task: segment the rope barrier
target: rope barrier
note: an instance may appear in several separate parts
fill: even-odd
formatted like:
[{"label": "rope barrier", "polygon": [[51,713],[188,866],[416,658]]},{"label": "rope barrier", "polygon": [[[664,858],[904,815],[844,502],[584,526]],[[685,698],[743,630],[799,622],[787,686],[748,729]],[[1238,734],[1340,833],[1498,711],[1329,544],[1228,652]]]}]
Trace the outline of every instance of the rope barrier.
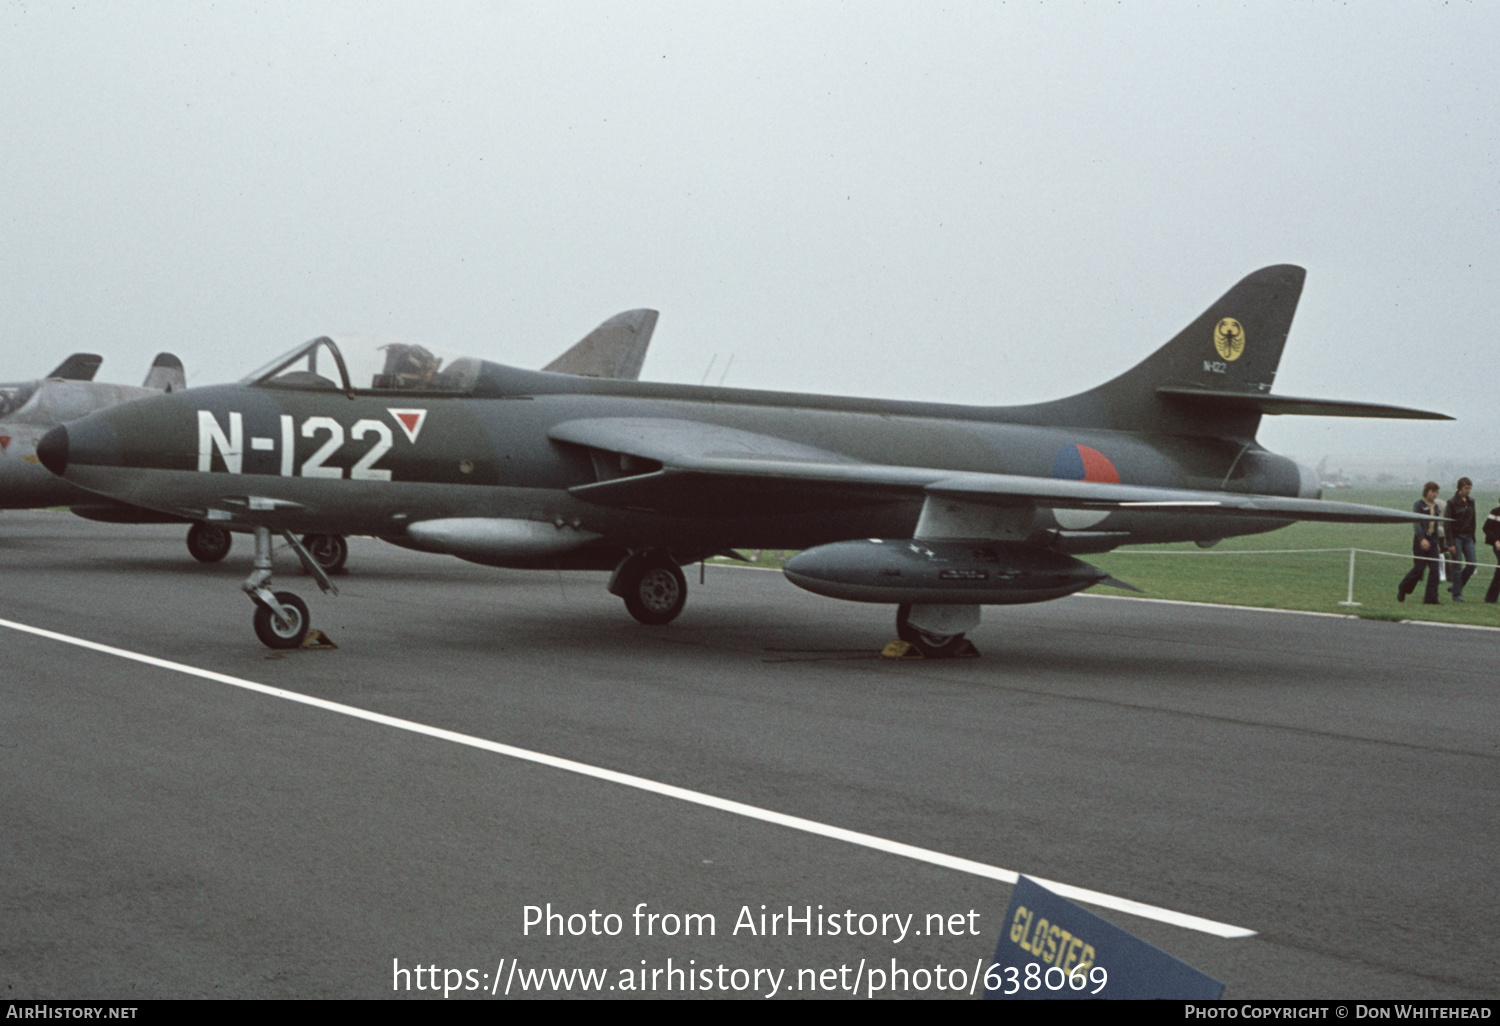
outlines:
[{"label": "rope barrier", "polygon": [[1195,551],[1191,550],[1155,550],[1129,549],[1122,548],[1110,550],[1110,554],[1166,555],[1213,556],[1248,555],[1275,554],[1349,552],[1347,546],[1337,548],[1262,550]]},{"label": "rope barrier", "polygon": [[1109,551],[1108,555],[1218,556],[1281,554],[1317,554],[1354,552],[1403,559],[1421,559],[1431,561],[1437,561],[1446,557],[1435,557],[1429,556],[1417,557],[1410,553],[1396,553],[1358,548],[1341,547],[1335,548],[1292,549],[1274,550],[1238,550],[1216,551],[1151,550],[1120,548]]}]

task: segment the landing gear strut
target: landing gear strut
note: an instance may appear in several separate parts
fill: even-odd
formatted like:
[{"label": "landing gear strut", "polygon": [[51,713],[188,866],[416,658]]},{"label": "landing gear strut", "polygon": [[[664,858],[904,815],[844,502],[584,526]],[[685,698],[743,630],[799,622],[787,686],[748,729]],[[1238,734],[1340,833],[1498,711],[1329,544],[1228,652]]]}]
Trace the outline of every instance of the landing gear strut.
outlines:
[{"label": "landing gear strut", "polygon": [[642,624],[663,625],[675,619],[683,609],[687,596],[687,582],[680,569],[663,550],[649,550],[629,555],[616,569],[609,590],[623,599],[630,614]]},{"label": "landing gear strut", "polygon": [[[298,596],[289,592],[272,592],[271,531],[264,527],[253,528],[255,548],[252,572],[241,586],[255,605],[253,624],[257,636],[262,643],[273,649],[291,649],[299,647],[309,634],[310,618],[307,606]],[[281,532],[287,543],[297,554],[304,568],[317,582],[323,591],[338,594],[322,567],[302,544],[289,532]]]}]

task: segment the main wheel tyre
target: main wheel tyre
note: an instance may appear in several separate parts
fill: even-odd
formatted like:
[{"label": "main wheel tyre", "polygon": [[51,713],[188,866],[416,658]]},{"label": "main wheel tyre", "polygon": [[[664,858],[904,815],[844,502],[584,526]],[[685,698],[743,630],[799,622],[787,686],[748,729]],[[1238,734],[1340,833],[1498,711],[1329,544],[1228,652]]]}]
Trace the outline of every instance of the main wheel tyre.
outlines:
[{"label": "main wheel tyre", "polygon": [[230,551],[232,543],[232,536],[229,530],[197,521],[190,529],[187,536],[187,547],[193,558],[204,563],[215,563],[224,559]]},{"label": "main wheel tyre", "polygon": [[633,617],[643,624],[658,625],[669,623],[677,617],[684,607],[687,595],[687,582],[681,570],[674,564],[650,562],[633,569],[624,584],[623,596],[627,609]]},{"label": "main wheel tyre", "polygon": [[342,572],[348,557],[348,544],[342,536],[334,534],[310,534],[302,537],[302,544],[326,574],[336,574]]},{"label": "main wheel tyre", "polygon": [[267,646],[273,649],[294,649],[301,645],[309,630],[310,617],[305,603],[295,594],[288,592],[277,592],[274,596],[290,616],[290,622],[284,624],[266,607],[257,603],[254,615],[254,628],[258,638]]},{"label": "main wheel tyre", "polygon": [[909,623],[910,604],[903,604],[898,607],[896,625],[898,637],[917,648],[925,657],[943,657],[955,654],[966,638],[963,632],[955,635],[936,635],[925,632]]}]

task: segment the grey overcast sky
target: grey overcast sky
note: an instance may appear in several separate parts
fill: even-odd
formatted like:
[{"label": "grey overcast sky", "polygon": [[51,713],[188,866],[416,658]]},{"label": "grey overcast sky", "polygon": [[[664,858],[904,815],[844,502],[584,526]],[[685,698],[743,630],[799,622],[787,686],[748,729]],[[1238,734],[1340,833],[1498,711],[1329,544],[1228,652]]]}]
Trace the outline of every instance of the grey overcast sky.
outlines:
[{"label": "grey overcast sky", "polygon": [[727,385],[987,404],[1028,402],[1071,394],[1126,369],[1165,341],[1244,274],[1269,263],[1302,263],[1310,275],[1276,383],[1280,393],[1401,403],[1454,413],[1457,425],[1273,417],[1260,432],[1268,447],[1305,459],[1356,452],[1495,458],[1500,416],[1493,403],[1500,182],[1500,4],[1456,2],[847,3],[781,2],[67,3],[0,0],[0,379],[39,376],[74,349],[104,354],[100,380],[138,382],[158,349],[179,353],[194,385],[233,379],[307,337],[346,331],[401,337],[521,366],[540,366],[612,313],[643,305],[663,311],[644,377],[693,382],[728,371]]}]

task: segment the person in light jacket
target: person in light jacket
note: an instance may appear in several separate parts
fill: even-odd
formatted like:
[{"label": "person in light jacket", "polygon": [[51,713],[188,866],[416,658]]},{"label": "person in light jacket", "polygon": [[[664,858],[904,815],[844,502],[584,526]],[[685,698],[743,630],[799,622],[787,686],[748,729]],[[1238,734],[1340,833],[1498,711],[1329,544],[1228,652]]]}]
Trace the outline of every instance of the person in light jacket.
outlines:
[{"label": "person in light jacket", "polygon": [[[1413,557],[1414,565],[1398,586],[1397,601],[1404,602],[1407,595],[1413,592],[1426,573],[1427,581],[1423,604],[1439,604],[1438,593],[1440,571],[1439,564],[1443,540],[1439,529],[1441,521],[1429,520],[1414,523]],[[1438,483],[1429,481],[1424,485],[1422,498],[1413,505],[1413,512],[1430,516],[1438,516],[1437,497],[1440,489]]]}]

